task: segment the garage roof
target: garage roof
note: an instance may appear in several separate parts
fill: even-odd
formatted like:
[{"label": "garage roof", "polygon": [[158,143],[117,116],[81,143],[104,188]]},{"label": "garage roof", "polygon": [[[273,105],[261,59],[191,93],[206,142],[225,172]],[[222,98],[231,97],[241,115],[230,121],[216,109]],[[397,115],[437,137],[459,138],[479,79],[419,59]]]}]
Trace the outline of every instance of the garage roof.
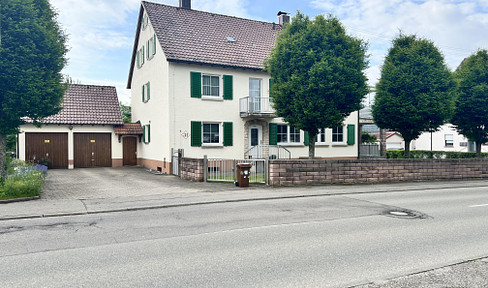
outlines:
[{"label": "garage roof", "polygon": [[57,114],[45,118],[41,123],[48,124],[76,124],[81,125],[85,124],[90,125],[122,125],[123,123],[116,88],[112,86],[84,85],[79,84],[70,84],[65,94],[64,99],[62,104],[63,110]]}]

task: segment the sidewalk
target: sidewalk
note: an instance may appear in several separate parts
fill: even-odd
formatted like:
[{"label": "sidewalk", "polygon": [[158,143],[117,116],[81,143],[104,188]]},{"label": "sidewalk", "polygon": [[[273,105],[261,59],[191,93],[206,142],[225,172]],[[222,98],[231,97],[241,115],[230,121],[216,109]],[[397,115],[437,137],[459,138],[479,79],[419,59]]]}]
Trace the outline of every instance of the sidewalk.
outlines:
[{"label": "sidewalk", "polygon": [[[252,201],[271,199],[308,197],[316,197],[332,195],[352,195],[362,193],[388,193],[406,191],[420,191],[435,189],[446,189],[472,187],[488,187],[488,180],[427,182],[359,185],[338,185],[276,188],[259,185],[253,185],[248,188],[235,187],[231,184],[213,183],[196,183],[182,181],[172,176],[156,176],[160,177],[171,177],[162,180],[172,183],[172,189],[144,190],[133,191],[133,195],[127,195],[127,191],[123,191],[118,195],[111,194],[99,197],[76,197],[66,197],[62,200],[52,196],[44,197],[48,193],[44,192],[40,199],[31,201],[0,204],[0,220],[51,217],[115,212],[197,205],[231,202]],[[65,185],[60,191],[68,194],[75,189]],[[51,189],[53,183],[49,182],[45,188]]]}]

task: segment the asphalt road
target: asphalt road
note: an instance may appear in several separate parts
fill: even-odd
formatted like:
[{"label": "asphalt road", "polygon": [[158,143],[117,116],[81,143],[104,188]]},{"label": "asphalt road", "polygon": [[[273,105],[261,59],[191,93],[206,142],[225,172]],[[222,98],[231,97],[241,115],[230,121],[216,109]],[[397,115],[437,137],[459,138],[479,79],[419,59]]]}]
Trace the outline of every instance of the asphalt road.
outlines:
[{"label": "asphalt road", "polygon": [[[413,274],[472,259],[488,256],[488,187],[464,188],[341,196],[328,196],[215,204],[140,211],[41,219],[0,221],[0,287],[348,287],[361,284],[377,287],[386,280]],[[467,286],[460,284],[456,287],[483,287],[471,281]],[[454,287],[450,286],[421,286],[426,287]],[[389,211],[400,212],[394,215]]]}]

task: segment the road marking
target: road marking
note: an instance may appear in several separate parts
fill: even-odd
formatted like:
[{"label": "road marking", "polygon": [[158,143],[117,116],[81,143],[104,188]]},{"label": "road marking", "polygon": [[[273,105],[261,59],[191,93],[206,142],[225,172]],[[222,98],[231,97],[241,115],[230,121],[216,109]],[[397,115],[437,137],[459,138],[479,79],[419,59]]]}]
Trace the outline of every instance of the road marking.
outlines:
[{"label": "road marking", "polygon": [[470,208],[481,207],[488,206],[488,204],[481,204],[479,205],[472,205],[468,207]]}]

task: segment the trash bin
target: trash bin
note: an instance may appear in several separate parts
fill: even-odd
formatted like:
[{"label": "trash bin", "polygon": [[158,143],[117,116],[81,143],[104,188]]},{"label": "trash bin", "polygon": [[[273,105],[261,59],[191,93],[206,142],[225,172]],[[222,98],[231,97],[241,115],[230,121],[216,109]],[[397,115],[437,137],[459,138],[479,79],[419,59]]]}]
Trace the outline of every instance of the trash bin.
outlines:
[{"label": "trash bin", "polygon": [[252,164],[248,163],[241,163],[237,164],[237,175],[238,181],[237,183],[239,187],[249,187],[249,184],[250,170],[252,166]]}]

